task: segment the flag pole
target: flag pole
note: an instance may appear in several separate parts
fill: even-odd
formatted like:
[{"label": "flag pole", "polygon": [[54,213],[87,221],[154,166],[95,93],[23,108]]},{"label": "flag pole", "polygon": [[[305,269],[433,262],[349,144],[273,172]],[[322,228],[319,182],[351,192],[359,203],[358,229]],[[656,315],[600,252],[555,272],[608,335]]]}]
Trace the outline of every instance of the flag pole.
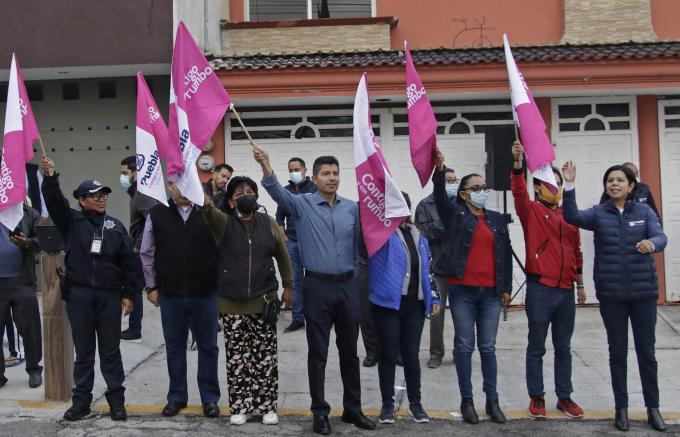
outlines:
[{"label": "flag pole", "polygon": [[517,121],[513,121],[513,124],[515,136],[515,141],[519,141],[519,137],[518,130]]},{"label": "flag pole", "polygon": [[238,122],[243,130],[247,136],[254,149],[255,147],[255,143],[250,134],[239,115],[235,108],[233,104],[231,106],[232,113],[233,112],[236,117]]},{"label": "flag pole", "polygon": [[41,136],[39,136],[39,142],[41,149],[42,152],[42,156],[45,157],[47,156],[46,153],[45,149]]}]

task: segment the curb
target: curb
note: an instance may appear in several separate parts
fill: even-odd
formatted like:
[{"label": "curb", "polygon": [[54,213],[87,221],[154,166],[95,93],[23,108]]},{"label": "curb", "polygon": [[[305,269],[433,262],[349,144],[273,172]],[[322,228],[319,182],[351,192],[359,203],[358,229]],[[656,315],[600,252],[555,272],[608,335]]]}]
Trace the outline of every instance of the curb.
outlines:
[{"label": "curb", "polygon": [[[65,410],[70,406],[70,402],[42,401],[17,400],[2,402],[2,405],[13,405],[24,409]],[[607,410],[588,410],[582,419],[570,419],[560,412],[556,411],[549,411],[546,420],[552,420],[563,419],[596,421],[613,420],[615,412]],[[128,413],[148,415],[160,415],[164,405],[125,405]],[[429,410],[428,414],[433,418],[443,420],[462,421],[459,411],[437,410]],[[277,414],[281,417],[311,417],[312,413],[306,409],[278,409]],[[504,412],[508,420],[536,420],[529,417],[526,410],[505,410]],[[680,423],[680,412],[661,411],[663,416],[667,423]],[[202,407],[197,405],[191,405],[181,411],[179,415],[203,415]],[[647,420],[646,411],[632,411],[628,413],[631,420],[642,421]],[[364,410],[365,414],[370,417],[375,417],[379,416],[379,410]],[[108,406],[94,407],[93,412],[108,413]],[[409,413],[402,411],[396,411],[397,418],[404,418],[411,417]],[[342,409],[333,409],[330,416],[341,416]],[[486,415],[480,414],[480,418],[484,419]]]}]

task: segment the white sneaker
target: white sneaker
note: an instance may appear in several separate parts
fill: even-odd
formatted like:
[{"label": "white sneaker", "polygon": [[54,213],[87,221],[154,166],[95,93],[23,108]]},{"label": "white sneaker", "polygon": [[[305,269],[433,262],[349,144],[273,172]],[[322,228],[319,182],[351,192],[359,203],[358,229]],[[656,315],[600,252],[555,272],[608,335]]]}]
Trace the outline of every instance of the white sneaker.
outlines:
[{"label": "white sneaker", "polygon": [[230,424],[233,425],[242,425],[246,423],[250,417],[249,415],[240,414],[230,415]]},{"label": "white sneaker", "polygon": [[271,413],[264,414],[262,418],[262,423],[265,425],[275,425],[279,423],[279,420],[276,412],[269,412]]}]

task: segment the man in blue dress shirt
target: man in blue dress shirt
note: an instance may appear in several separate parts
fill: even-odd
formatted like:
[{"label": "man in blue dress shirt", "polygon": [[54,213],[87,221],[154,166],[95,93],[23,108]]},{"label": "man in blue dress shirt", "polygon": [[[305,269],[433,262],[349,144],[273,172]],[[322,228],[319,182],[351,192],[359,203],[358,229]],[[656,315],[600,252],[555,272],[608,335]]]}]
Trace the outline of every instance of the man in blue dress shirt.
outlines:
[{"label": "man in blue dress shirt", "polygon": [[314,161],[312,179],[318,189],[316,193],[296,195],[285,189],[278,181],[272,170],[268,153],[254,144],[254,157],[263,169],[262,185],[282,210],[295,220],[301,259],[305,271],[303,282],[303,311],[307,327],[306,331],[308,346],[308,371],[314,431],[319,434],[331,434],[329,420],[330,406],[324,399],[325,372],[331,327],[335,326],[344,394],[342,420],[364,429],[375,429],[375,424],[363,415],[361,408],[360,370],[357,352],[357,342],[359,331],[360,305],[359,291],[354,274],[358,259],[359,216],[357,203],[337,195],[340,179],[339,161],[333,156],[321,156]]}]

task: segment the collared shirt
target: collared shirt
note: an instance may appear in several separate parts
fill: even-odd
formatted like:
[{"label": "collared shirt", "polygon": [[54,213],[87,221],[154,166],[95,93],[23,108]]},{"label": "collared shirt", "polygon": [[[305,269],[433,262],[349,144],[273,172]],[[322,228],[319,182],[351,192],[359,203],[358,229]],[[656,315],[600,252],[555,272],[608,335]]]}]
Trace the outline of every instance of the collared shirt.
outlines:
[{"label": "collared shirt", "polygon": [[[151,214],[148,214],[144,226],[140,250],[140,254],[146,286],[152,289],[156,286],[154,262],[155,262],[155,248],[153,226]],[[185,223],[189,218],[194,207],[191,203],[188,207],[184,207],[177,205],[177,210]]]},{"label": "collared shirt", "polygon": [[355,270],[355,265],[358,259],[358,239],[360,222],[357,203],[337,195],[334,207],[332,206],[317,193],[307,194],[294,194],[284,188],[273,173],[271,177],[262,179],[262,184],[269,194],[283,211],[296,220],[296,228],[302,262],[305,269],[318,273],[331,274],[339,274]]}]

